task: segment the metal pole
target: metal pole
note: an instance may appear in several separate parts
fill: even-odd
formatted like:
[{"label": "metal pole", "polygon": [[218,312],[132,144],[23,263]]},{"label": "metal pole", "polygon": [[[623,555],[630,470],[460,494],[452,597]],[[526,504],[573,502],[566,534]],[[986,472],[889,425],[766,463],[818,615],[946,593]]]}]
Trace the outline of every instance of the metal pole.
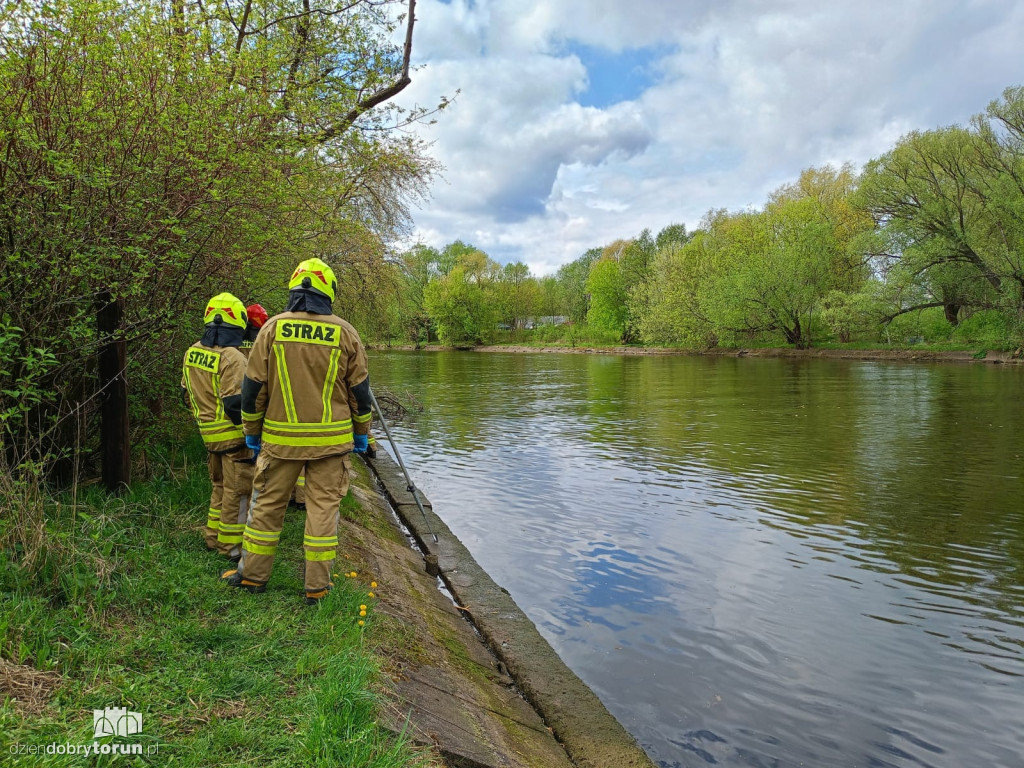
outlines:
[{"label": "metal pole", "polygon": [[424,519],[428,531],[432,537],[434,542],[438,544],[438,537],[432,530],[424,508],[419,498],[418,494],[409,474],[402,460],[396,444],[393,439],[382,411],[371,389],[370,395],[373,406],[377,412],[379,418],[389,442],[394,452],[395,458],[403,472],[407,483],[407,488],[411,493]]}]

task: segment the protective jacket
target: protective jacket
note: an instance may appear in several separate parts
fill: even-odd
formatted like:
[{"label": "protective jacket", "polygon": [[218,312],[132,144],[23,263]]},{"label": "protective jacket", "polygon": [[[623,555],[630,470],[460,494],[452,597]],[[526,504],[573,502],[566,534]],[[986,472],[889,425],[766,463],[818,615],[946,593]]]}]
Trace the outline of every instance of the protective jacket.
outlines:
[{"label": "protective jacket", "polygon": [[187,349],[184,358],[181,385],[187,392],[187,404],[192,411],[208,452],[223,453],[236,450],[244,445],[244,436],[241,426],[241,388],[245,367],[245,359],[236,347],[206,346],[197,342]]},{"label": "protective jacket", "polygon": [[[314,460],[347,452],[353,448],[353,433],[367,434],[372,418],[366,357],[357,332],[350,324],[335,315],[301,311],[289,311],[271,318],[260,331],[249,356],[242,392],[242,417],[245,434],[261,435],[265,456],[286,459]],[[349,409],[350,394],[355,396],[356,412]]]}]

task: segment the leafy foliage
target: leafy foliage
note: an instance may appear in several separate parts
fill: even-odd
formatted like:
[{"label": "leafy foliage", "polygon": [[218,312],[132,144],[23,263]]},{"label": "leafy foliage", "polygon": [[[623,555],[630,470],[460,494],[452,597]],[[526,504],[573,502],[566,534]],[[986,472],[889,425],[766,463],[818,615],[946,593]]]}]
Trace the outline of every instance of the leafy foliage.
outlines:
[{"label": "leafy foliage", "polygon": [[[370,285],[398,285],[398,274],[386,268],[387,243],[408,227],[408,207],[434,169],[414,141],[387,128],[420,115],[398,115],[385,101],[409,80],[403,51],[391,42],[404,2],[369,0],[321,5],[294,0],[253,0],[242,5],[62,0],[45,4],[7,1],[0,5],[0,342],[4,354],[0,374],[0,445],[10,466],[34,457],[68,457],[76,444],[88,449],[101,392],[95,378],[96,354],[111,343],[127,343],[127,376],[139,428],[166,433],[178,422],[164,413],[163,397],[174,390],[178,353],[201,329],[201,309],[208,296],[226,289],[275,309],[283,304],[285,279],[296,261],[315,254],[329,260],[341,276],[339,306],[366,305]],[[121,320],[113,330],[98,329],[98,310],[116,304]]]}]

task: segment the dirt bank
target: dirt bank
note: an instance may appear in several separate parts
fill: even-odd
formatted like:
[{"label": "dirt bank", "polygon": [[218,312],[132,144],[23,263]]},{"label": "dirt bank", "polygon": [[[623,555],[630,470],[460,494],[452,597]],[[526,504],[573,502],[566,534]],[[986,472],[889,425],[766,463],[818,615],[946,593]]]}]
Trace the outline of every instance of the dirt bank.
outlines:
[{"label": "dirt bank", "polygon": [[789,348],[716,349],[710,350],[688,350],[664,348],[614,346],[610,347],[582,347],[507,345],[491,345],[468,348],[455,348],[429,344],[418,349],[412,345],[370,346],[376,350],[419,351],[432,352],[460,350],[470,352],[592,354],[639,356],[682,356],[749,357],[809,359],[829,359],[910,362],[945,362],[1007,364],[1024,365],[1024,358],[1010,352],[984,351],[984,354],[969,350],[885,349],[850,349],[816,348],[804,350]]}]

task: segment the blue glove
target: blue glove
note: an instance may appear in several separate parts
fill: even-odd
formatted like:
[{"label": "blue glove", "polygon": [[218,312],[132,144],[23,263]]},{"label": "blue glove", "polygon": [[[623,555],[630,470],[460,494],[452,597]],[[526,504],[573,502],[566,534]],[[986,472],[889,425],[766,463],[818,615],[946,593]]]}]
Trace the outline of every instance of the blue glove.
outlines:
[{"label": "blue glove", "polygon": [[245,435],[245,443],[247,447],[253,451],[253,459],[256,459],[261,449],[261,437],[258,435]]},{"label": "blue glove", "polygon": [[368,439],[367,435],[355,434],[354,437],[354,451],[359,454],[366,454],[368,447]]}]

